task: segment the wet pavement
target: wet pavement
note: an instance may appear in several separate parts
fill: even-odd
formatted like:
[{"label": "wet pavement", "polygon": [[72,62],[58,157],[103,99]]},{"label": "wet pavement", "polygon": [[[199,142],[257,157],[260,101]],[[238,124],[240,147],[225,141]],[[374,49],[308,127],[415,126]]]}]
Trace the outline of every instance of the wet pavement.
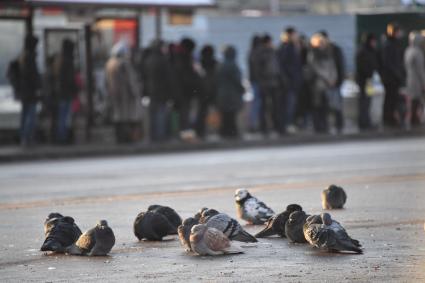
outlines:
[{"label": "wet pavement", "polygon": [[[343,142],[330,144],[270,147],[152,155],[31,162],[0,165],[0,281],[5,282],[84,282],[91,281],[114,282],[168,282],[172,281],[231,282],[344,282],[425,282],[425,137],[393,140]],[[277,211],[283,210],[288,203],[300,203],[308,213],[321,213],[320,191],[332,182],[343,186],[348,195],[346,209],[331,212],[332,216],[347,228],[349,234],[364,245],[365,255],[323,253],[305,245],[290,244],[287,240],[278,238],[261,239],[255,246],[245,248],[245,253],[240,255],[213,257],[200,257],[186,254],[176,238],[171,236],[162,242],[138,242],[132,231],[132,223],[138,212],[155,203],[173,206],[185,219],[204,206],[215,208],[236,217],[233,197],[234,189],[245,186],[255,195]],[[48,213],[54,211],[73,216],[82,230],[92,228],[98,219],[107,219],[117,238],[117,242],[109,257],[94,258],[57,255],[46,255],[39,251],[43,238],[43,222]],[[247,231],[255,233],[263,226],[246,226]]]}]

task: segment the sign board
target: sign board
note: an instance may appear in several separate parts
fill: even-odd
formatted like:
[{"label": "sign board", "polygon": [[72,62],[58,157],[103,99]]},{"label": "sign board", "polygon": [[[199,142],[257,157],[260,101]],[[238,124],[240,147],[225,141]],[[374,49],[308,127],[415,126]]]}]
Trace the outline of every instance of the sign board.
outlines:
[{"label": "sign board", "polygon": [[27,0],[25,1],[37,5],[57,5],[61,6],[66,5],[81,5],[104,6],[137,6],[158,7],[162,6],[169,7],[206,7],[215,5],[215,0],[124,0],[120,1],[114,0]]}]

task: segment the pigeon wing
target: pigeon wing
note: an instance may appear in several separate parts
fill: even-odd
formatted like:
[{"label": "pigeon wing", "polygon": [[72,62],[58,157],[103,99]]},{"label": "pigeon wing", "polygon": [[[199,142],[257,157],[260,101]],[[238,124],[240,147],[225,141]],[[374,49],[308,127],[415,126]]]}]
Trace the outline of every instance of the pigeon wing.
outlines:
[{"label": "pigeon wing", "polygon": [[90,252],[92,250],[96,243],[96,234],[95,236],[96,231],[95,228],[92,228],[81,235],[75,244],[78,247],[86,252]]},{"label": "pigeon wing", "polygon": [[220,231],[214,228],[208,228],[205,233],[204,237],[204,241],[207,247],[213,251],[217,252],[222,251],[230,247],[230,240]]}]

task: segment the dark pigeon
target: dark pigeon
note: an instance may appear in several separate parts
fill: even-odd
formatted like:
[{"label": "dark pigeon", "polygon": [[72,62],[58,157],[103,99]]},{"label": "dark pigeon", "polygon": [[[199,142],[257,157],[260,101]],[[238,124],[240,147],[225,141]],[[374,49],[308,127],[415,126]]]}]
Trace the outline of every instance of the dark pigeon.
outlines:
[{"label": "dark pigeon", "polygon": [[163,237],[169,235],[174,234],[176,229],[168,220],[163,214],[151,211],[143,212],[138,214],[135,220],[133,225],[134,231],[135,236],[140,240],[145,239],[151,241],[161,241]]},{"label": "dark pigeon", "polygon": [[346,202],[347,196],[345,192],[341,187],[334,185],[330,185],[328,188],[323,191],[321,196],[322,200],[322,205],[323,209],[342,209],[344,205]]},{"label": "dark pigeon", "polygon": [[285,211],[275,215],[266,222],[266,227],[255,235],[256,238],[262,238],[271,236],[275,235],[279,235],[281,237],[286,237],[285,232],[285,223],[286,223],[288,219],[290,214],[295,211],[302,211],[302,207],[300,205],[296,204],[292,204],[288,205]]},{"label": "dark pigeon", "polygon": [[173,209],[171,207],[158,205],[152,205],[148,207],[148,211],[151,211],[163,214],[168,220],[176,229],[174,233],[171,234],[177,234],[177,228],[182,224],[182,220],[178,213]]},{"label": "dark pigeon", "polygon": [[115,238],[114,234],[112,230],[108,225],[106,220],[100,220],[98,224],[93,228],[87,231],[79,237],[76,243],[69,247],[67,250],[68,253],[74,255],[104,256],[106,256],[111,250],[115,243]]},{"label": "dark pigeon", "polygon": [[58,213],[50,213],[46,220],[44,224],[45,240],[42,245],[40,249],[42,251],[50,251],[54,252],[61,253],[65,252],[65,248],[71,245],[76,242],[81,234],[82,234],[80,229],[75,223],[73,218],[68,216],[63,216]]},{"label": "dark pigeon", "polygon": [[288,240],[294,243],[307,243],[307,241],[304,236],[303,227],[305,223],[308,216],[304,211],[296,211],[291,213],[288,220],[285,225],[285,233]]},{"label": "dark pigeon", "polygon": [[337,222],[331,219],[330,215],[326,213],[320,216],[316,215],[308,217],[305,224],[303,229],[306,240],[313,246],[326,251],[331,252],[341,252],[348,251],[358,253],[362,255],[363,251],[359,242],[360,241],[355,240],[350,237],[342,226]]}]

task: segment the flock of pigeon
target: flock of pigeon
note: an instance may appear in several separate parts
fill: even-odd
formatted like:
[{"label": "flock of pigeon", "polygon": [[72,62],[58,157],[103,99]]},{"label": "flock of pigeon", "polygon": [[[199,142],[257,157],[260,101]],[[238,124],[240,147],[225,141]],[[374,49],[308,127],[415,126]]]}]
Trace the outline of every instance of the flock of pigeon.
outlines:
[{"label": "flock of pigeon", "polygon": [[[275,215],[273,210],[253,196],[245,189],[238,189],[235,194],[235,198],[238,217],[254,225],[261,225],[266,224],[265,228],[253,236],[242,228],[239,222],[228,215],[214,209],[202,208],[199,212],[183,221],[176,211],[170,207],[158,205],[151,205],[146,212],[139,213],[134,222],[134,234],[139,240],[160,241],[167,235],[178,234],[181,243],[186,251],[201,255],[215,255],[244,253],[242,243],[253,243],[259,241],[256,239],[276,235],[285,238],[294,243],[308,243],[317,248],[330,252],[352,252],[362,254],[360,242],[351,238],[341,224],[334,220],[328,212],[320,215],[307,215],[298,204],[289,204],[285,211]],[[40,251],[48,251],[73,255],[104,256],[110,252],[115,243],[114,233],[105,220],[101,220],[94,228],[82,233],[72,217],[62,215],[58,213],[50,213],[44,223],[45,239]],[[332,184],[322,192],[322,209],[336,209],[343,208],[347,198],[346,194],[342,188]]]}]

